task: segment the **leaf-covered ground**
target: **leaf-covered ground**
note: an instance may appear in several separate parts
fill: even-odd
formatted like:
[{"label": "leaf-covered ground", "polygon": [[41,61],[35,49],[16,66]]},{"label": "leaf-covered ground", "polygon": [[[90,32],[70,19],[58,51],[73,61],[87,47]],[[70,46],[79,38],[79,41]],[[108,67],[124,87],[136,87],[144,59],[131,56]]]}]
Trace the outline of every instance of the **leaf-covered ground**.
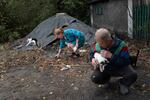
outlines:
[{"label": "leaf-covered ground", "polygon": [[[140,100],[149,100],[150,96],[150,47],[146,46],[143,42],[140,43],[136,41],[132,41],[127,44],[129,44],[130,54],[135,55],[137,49],[140,49],[140,53],[136,69],[138,73],[138,79],[136,83],[131,87],[131,92],[128,96],[123,96],[119,94],[115,83],[114,87],[110,89],[106,89],[98,86],[92,83],[90,79],[91,74],[93,70],[91,65],[87,63],[87,47],[84,54],[83,52],[80,58],[70,57],[70,52],[65,50],[60,59],[53,58],[56,53],[56,49],[48,49],[47,51],[40,49],[36,49],[28,51],[21,51],[11,50],[7,49],[0,52],[0,100],[131,100],[135,99]],[[68,66],[72,67],[66,70],[60,70],[65,67]]]}]

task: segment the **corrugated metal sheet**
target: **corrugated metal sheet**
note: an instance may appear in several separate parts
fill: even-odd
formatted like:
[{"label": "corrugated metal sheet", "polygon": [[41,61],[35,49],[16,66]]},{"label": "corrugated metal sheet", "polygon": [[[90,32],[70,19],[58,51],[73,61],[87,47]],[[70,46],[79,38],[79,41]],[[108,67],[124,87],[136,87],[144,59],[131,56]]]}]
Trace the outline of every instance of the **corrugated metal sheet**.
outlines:
[{"label": "corrugated metal sheet", "polygon": [[150,23],[150,4],[143,4],[141,3],[137,5],[134,5],[133,12],[133,19],[134,29],[133,27],[134,33],[134,38],[138,39],[139,40],[150,40],[150,25],[149,27]]}]

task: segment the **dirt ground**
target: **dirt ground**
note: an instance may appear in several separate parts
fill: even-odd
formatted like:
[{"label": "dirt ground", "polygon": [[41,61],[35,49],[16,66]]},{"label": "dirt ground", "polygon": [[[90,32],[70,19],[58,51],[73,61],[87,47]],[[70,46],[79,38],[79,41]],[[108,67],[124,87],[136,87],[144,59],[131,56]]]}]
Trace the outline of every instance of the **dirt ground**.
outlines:
[{"label": "dirt ground", "polygon": [[[143,43],[138,43],[135,41],[130,41],[129,44],[130,51],[134,56],[138,47],[141,51],[139,56],[138,63],[136,69],[138,73],[138,79],[136,83],[131,87],[131,92],[129,95],[123,96],[118,93],[118,89],[115,83],[112,87],[107,89],[99,86],[91,82],[90,77],[93,70],[91,65],[87,63],[87,52],[83,53],[80,58],[69,57],[69,51],[63,53],[61,59],[55,59],[54,56],[56,53],[56,49],[47,49],[46,51],[41,49],[36,49],[28,51],[23,51],[11,50],[7,49],[0,52],[0,100],[135,100],[133,99],[140,100],[150,100],[150,51],[150,47],[148,47]],[[66,70],[60,70],[67,65],[72,67]]]}]

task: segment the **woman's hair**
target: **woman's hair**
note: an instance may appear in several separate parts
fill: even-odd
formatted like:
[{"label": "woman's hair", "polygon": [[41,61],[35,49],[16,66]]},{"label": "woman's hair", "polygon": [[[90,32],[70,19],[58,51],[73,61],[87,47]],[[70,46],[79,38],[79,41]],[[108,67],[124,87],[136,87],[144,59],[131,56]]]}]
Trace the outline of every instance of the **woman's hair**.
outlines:
[{"label": "woman's hair", "polygon": [[54,35],[58,35],[59,34],[64,32],[62,31],[64,31],[62,27],[56,27],[53,29]]}]

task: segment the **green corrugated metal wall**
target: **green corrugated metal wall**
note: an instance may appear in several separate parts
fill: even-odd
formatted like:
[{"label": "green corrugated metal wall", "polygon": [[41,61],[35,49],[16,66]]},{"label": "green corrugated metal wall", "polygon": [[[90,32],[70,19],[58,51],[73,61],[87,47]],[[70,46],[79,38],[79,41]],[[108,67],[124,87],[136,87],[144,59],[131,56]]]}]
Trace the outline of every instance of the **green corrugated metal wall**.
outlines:
[{"label": "green corrugated metal wall", "polygon": [[133,7],[133,35],[135,39],[140,40],[150,40],[150,4],[144,4],[140,5],[137,5]]}]

